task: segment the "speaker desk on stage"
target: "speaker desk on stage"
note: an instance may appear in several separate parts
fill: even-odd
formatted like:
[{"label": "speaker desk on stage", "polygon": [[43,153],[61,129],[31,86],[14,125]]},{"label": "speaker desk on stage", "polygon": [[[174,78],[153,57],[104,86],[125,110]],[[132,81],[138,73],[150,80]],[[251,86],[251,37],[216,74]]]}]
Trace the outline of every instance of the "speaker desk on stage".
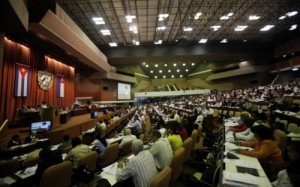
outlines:
[{"label": "speaker desk on stage", "polygon": [[48,121],[48,120],[52,121],[52,127],[55,128],[60,126],[60,109],[56,106],[51,106],[47,108],[42,108],[41,111],[41,120],[44,121]]}]

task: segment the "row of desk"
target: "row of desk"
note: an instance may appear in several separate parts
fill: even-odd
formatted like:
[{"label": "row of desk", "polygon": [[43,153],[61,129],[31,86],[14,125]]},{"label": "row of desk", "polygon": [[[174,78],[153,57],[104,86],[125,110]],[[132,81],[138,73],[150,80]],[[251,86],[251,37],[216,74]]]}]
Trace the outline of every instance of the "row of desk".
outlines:
[{"label": "row of desk", "polygon": [[[233,151],[235,149],[249,149],[249,147],[238,146],[232,143],[234,140],[233,132],[228,129],[239,124],[233,121],[227,120],[224,125],[225,126],[224,130],[225,136],[224,135],[225,140],[223,154],[223,162],[220,174],[220,182],[221,186],[230,186],[247,187],[251,186],[266,187],[272,187],[271,183],[268,178],[257,158],[239,154]],[[260,176],[256,176],[246,173],[242,173],[238,172],[237,167],[242,167],[247,168],[256,169],[259,175]],[[236,155],[240,159],[230,159],[225,156],[229,153]]]}]

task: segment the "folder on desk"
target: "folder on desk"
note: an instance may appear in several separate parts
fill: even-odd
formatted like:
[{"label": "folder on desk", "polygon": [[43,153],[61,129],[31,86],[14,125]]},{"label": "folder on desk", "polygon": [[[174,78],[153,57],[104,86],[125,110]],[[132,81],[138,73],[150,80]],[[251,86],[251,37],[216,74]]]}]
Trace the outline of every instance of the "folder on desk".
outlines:
[{"label": "folder on desk", "polygon": [[249,168],[240,166],[236,166],[238,172],[241,173],[247,173],[255,176],[259,176],[258,170],[254,168]]}]

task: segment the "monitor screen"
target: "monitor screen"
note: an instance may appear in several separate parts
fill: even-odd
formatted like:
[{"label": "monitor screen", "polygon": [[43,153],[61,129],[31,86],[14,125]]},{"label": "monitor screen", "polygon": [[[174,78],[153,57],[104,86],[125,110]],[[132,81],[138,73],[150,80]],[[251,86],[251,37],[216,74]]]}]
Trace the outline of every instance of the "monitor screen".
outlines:
[{"label": "monitor screen", "polygon": [[47,132],[51,130],[52,125],[51,121],[38,121],[40,122],[35,122],[31,123],[31,133],[34,133]]},{"label": "monitor screen", "polygon": [[118,83],[117,90],[118,88],[117,92],[118,100],[122,100],[131,99],[131,85],[126,83]]},{"label": "monitor screen", "polygon": [[95,112],[91,112],[91,118],[97,118],[98,116],[98,111],[93,111]]}]

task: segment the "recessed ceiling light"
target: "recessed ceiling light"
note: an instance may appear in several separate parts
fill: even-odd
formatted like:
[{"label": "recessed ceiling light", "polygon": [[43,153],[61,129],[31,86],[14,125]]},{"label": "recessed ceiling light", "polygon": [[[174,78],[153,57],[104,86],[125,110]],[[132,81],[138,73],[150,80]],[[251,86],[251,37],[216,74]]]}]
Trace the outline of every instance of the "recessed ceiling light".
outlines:
[{"label": "recessed ceiling light", "polygon": [[256,20],[260,19],[260,16],[252,15],[250,15],[249,18],[249,20]]},{"label": "recessed ceiling light", "polygon": [[247,25],[243,26],[239,25],[233,30],[238,31],[244,31],[248,26]]},{"label": "recessed ceiling light", "polygon": [[162,44],[162,40],[157,40],[159,41],[154,41],[154,44],[158,45],[156,44]]},{"label": "recessed ceiling light", "polygon": [[247,42],[247,40],[243,40],[243,42]]},{"label": "recessed ceiling light", "polygon": [[162,73],[162,70],[159,70],[159,73]]},{"label": "recessed ceiling light", "polygon": [[172,70],[168,70],[169,74],[171,71]]},{"label": "recessed ceiling light", "polygon": [[223,40],[219,42],[221,43],[227,43],[228,42],[227,39],[223,39]]},{"label": "recessed ceiling light", "polygon": [[146,63],[146,67],[149,67],[148,63],[147,65]]},{"label": "recessed ceiling light", "polygon": [[187,64],[183,63],[183,67],[184,66]]},{"label": "recessed ceiling light", "polygon": [[267,25],[261,29],[259,30],[262,31],[269,31],[272,27],[273,29],[274,25]]},{"label": "recessed ceiling light", "polygon": [[298,12],[296,11],[290,11],[292,12],[287,12],[286,15],[287,16],[291,17],[298,14]]},{"label": "recessed ceiling light", "polygon": [[200,19],[199,18],[202,14],[203,13],[199,12],[195,14],[197,15],[194,16],[195,21],[196,20]]},{"label": "recessed ceiling light", "polygon": [[153,77],[156,79],[157,79],[157,76]]},{"label": "recessed ceiling light", "polygon": [[175,63],[172,65],[175,67],[178,65]]},{"label": "recessed ceiling light", "polygon": [[293,67],[292,70],[293,71],[297,71],[299,69],[297,67]]},{"label": "recessed ceiling light", "polygon": [[158,64],[155,64],[155,67],[158,67]]},{"label": "recessed ceiling light", "polygon": [[187,69],[184,71],[188,72],[190,70]]},{"label": "recessed ceiling light", "polygon": [[190,32],[194,29],[191,27],[183,27],[183,31]]},{"label": "recessed ceiling light", "polygon": [[159,21],[163,21],[165,19],[170,15],[168,14],[159,14],[158,17],[159,17]]},{"label": "recessed ceiling light", "polygon": [[167,64],[164,64],[165,67],[167,67]]},{"label": "recessed ceiling light", "polygon": [[130,31],[134,33],[138,33],[138,31],[137,26],[130,26],[129,28],[129,32]]},{"label": "recessed ceiling light", "polygon": [[298,25],[295,24],[291,26],[289,30],[293,30],[297,29]]},{"label": "recessed ceiling light", "polygon": [[177,72],[180,72],[180,69],[177,69]]},{"label": "recessed ceiling light", "polygon": [[99,31],[103,34],[101,35],[111,35],[110,30],[104,29],[106,30],[101,30]]},{"label": "recessed ceiling light", "polygon": [[164,26],[160,26],[162,27],[157,27],[156,29],[157,31],[164,30],[167,28]]},{"label": "recessed ceiling light", "polygon": [[180,77],[183,77],[183,75],[180,75]]},{"label": "recessed ceiling light", "polygon": [[174,75],[170,76],[173,78],[174,78]]},{"label": "recessed ceiling light", "polygon": [[201,39],[200,38],[199,43],[206,43],[208,39]]},{"label": "recessed ceiling light", "polygon": [[194,64],[196,63],[192,63],[192,66],[196,65]]},{"label": "recessed ceiling light", "polygon": [[215,25],[210,27],[215,31],[219,30],[221,27],[220,25]]},{"label": "recessed ceiling light", "polygon": [[277,19],[282,20],[286,18],[286,16],[281,16]]},{"label": "recessed ceiling light", "polygon": [[131,21],[137,17],[134,15],[127,15],[126,18],[127,22],[129,23],[133,22]]},{"label": "recessed ceiling light", "polygon": [[151,70],[150,73],[153,73],[153,70]]},{"label": "recessed ceiling light", "polygon": [[166,78],[165,74],[163,77],[164,78]]},{"label": "recessed ceiling light", "polygon": [[232,13],[228,13],[228,14],[221,17],[220,20],[227,20],[234,14]]},{"label": "recessed ceiling light", "polygon": [[105,24],[105,23],[102,17],[94,17],[92,18],[95,24],[98,25]]},{"label": "recessed ceiling light", "polygon": [[144,62],[141,64],[145,65],[147,63]]},{"label": "recessed ceiling light", "polygon": [[108,44],[112,47],[116,47],[117,45],[117,43],[113,42]]}]

